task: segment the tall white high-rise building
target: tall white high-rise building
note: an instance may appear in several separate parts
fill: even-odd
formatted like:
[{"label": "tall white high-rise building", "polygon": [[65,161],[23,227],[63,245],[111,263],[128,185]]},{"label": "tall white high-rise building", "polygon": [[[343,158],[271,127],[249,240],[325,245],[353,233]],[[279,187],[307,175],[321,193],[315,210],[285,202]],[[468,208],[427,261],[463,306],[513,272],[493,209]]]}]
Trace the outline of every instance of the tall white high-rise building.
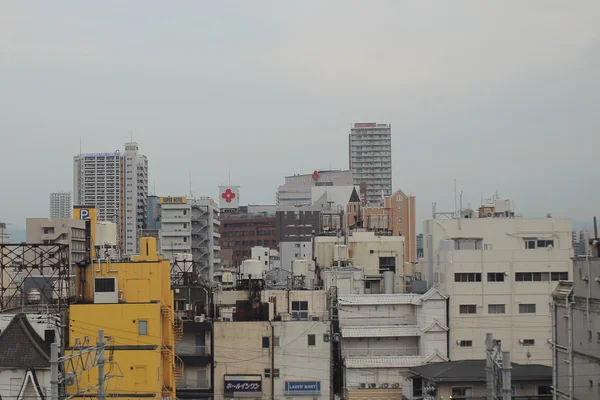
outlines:
[{"label": "tall white high-rise building", "polygon": [[366,188],[367,200],[369,204],[376,205],[383,203],[383,195],[392,195],[392,166],[391,143],[391,124],[364,123],[355,123],[349,135],[349,168],[353,171],[354,181],[354,185],[358,186],[362,183],[366,183]]},{"label": "tall white high-rise building", "polygon": [[125,200],[124,204],[125,214],[125,254],[133,254],[139,252],[139,234],[140,230],[145,228],[147,223],[148,207],[147,194],[148,196],[148,161],[146,156],[138,153],[138,144],[134,142],[125,143],[124,164],[124,180]]},{"label": "tall white high-rise building", "polygon": [[49,216],[51,219],[64,218],[72,218],[72,207],[71,192],[58,191],[49,194]]},{"label": "tall white high-rise building", "polygon": [[87,205],[97,207],[99,220],[117,223],[119,247],[124,254],[136,254],[138,245],[140,229],[145,228],[147,211],[148,171],[148,162],[146,156],[139,154],[137,142],[125,143],[125,154],[118,151],[107,153],[86,153],[74,157],[74,188],[73,193],[75,205]]}]

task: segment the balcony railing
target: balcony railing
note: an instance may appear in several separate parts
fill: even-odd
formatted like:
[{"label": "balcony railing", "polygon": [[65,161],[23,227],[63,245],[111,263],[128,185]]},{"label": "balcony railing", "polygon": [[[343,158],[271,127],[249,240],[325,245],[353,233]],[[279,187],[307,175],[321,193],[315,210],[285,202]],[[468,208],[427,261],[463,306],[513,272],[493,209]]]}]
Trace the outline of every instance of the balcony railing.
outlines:
[{"label": "balcony railing", "polygon": [[195,380],[191,379],[185,380],[185,379],[180,382],[177,383],[177,389],[209,389],[210,383],[206,380]]},{"label": "balcony railing", "polygon": [[398,347],[380,348],[349,348],[347,347],[343,349],[342,354],[345,357],[374,357],[397,356],[419,356],[419,350],[417,346],[396,346]]},{"label": "balcony railing", "polygon": [[177,355],[182,356],[205,356],[210,355],[209,348],[208,346],[200,346],[189,344],[183,343],[179,342],[181,343],[176,344],[175,350]]}]

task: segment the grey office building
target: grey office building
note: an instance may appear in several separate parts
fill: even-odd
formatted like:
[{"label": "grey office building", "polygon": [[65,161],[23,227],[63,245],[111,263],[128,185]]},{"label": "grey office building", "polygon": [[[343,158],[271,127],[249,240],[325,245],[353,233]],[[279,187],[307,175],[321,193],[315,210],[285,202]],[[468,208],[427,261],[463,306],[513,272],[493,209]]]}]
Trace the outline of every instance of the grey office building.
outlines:
[{"label": "grey office building", "polygon": [[367,202],[372,205],[379,205],[383,203],[382,195],[392,195],[392,166],[391,143],[391,124],[364,123],[355,123],[349,135],[349,167],[353,171],[354,181],[354,185],[358,186],[362,183],[366,183]]}]

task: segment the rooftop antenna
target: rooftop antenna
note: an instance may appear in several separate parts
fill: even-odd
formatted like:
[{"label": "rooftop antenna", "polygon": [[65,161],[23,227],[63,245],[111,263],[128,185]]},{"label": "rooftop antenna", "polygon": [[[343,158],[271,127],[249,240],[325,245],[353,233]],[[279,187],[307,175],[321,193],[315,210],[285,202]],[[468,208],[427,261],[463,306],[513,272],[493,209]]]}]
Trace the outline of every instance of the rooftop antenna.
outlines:
[{"label": "rooftop antenna", "polygon": [[193,198],[192,189],[192,173],[190,169],[189,174],[189,192],[190,198]]},{"label": "rooftop antenna", "polygon": [[231,186],[231,163],[229,160],[228,173],[228,186]]},{"label": "rooftop antenna", "polygon": [[456,183],[456,179],[454,179],[454,211],[456,215],[457,207],[457,192]]},{"label": "rooftop antenna", "polygon": [[81,156],[82,152],[82,138],[80,135],[80,141],[79,145],[80,143],[79,149],[79,153]]}]

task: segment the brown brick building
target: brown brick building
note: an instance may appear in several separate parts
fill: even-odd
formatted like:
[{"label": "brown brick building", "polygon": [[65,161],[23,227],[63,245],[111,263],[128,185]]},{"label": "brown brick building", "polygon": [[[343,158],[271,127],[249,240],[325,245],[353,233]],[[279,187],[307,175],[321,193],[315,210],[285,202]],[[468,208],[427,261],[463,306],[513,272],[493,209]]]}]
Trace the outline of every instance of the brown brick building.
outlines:
[{"label": "brown brick building", "polygon": [[243,214],[221,214],[221,224],[220,228],[221,242],[221,260],[223,264],[229,264],[233,267],[237,267],[245,259],[251,258],[251,248],[255,246],[262,246],[277,249],[278,243],[276,232],[276,219],[274,215],[252,214]]}]

